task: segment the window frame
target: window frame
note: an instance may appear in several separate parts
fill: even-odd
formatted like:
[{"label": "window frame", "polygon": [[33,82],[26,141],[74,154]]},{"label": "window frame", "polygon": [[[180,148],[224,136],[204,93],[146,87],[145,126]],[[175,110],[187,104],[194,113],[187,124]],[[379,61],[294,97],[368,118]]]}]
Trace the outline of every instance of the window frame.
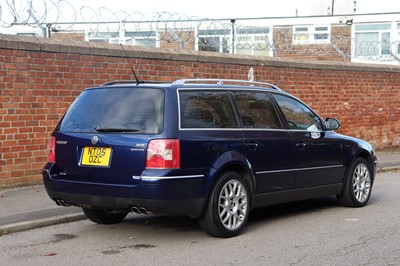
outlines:
[{"label": "window frame", "polygon": [[396,31],[397,35],[395,38],[397,43],[397,55],[400,56],[400,21],[398,22],[396,22],[397,27]]},{"label": "window frame", "polygon": [[[273,56],[273,50],[270,46],[273,41],[273,27],[270,26],[251,28],[250,29],[238,27],[234,29],[234,33],[232,36],[232,29],[222,28],[218,30],[211,30],[197,29],[196,32],[195,51],[211,51],[208,49],[201,49],[201,38],[213,38],[218,40],[218,44],[210,45],[210,47],[216,48],[211,52],[228,53],[234,54],[257,55],[267,56],[269,57]],[[249,53],[238,53],[239,49],[248,46]],[[267,38],[268,43],[264,42],[258,40],[258,37]],[[250,40],[241,41],[241,38],[250,38]],[[265,44],[261,50],[256,48],[261,47],[261,43]],[[260,51],[265,51],[265,53],[260,53]],[[233,41],[234,47],[231,46]]]},{"label": "window frame", "polygon": [[[226,53],[230,53],[229,46],[230,48],[230,42],[229,38],[226,37],[226,35],[202,35],[197,37],[197,43],[196,47],[197,51],[206,51],[211,52]],[[219,43],[213,43],[208,46],[205,42],[204,44],[199,40],[204,39],[208,39],[206,38],[211,38],[219,41],[217,42]],[[208,47],[211,49],[209,50],[207,49],[201,49],[201,47]],[[219,51],[210,50],[216,47]]]},{"label": "window frame", "polygon": [[[265,38],[265,34],[248,34],[250,35],[239,34],[235,36],[235,54],[252,55],[267,56],[271,57],[273,51],[270,46],[270,33],[267,33],[267,35],[268,43],[259,41],[258,38],[259,37]],[[244,41],[240,38],[250,38],[251,40],[251,45],[249,45],[249,41]],[[241,53],[242,50],[249,50],[251,54],[247,53]],[[265,46],[261,49],[257,49],[262,46]]]},{"label": "window frame", "polygon": [[[158,34],[160,34],[155,30],[150,30],[148,31],[140,31],[136,32],[132,31],[121,31],[119,32],[115,31],[111,32],[103,31],[99,31],[95,33],[87,32],[85,34],[85,41],[90,42],[106,43],[119,44],[123,44],[137,46],[159,48],[160,46],[159,38]],[[136,43],[136,41],[140,42],[140,40],[146,40],[150,41],[153,45],[144,45]]]},{"label": "window frame", "polygon": [[[360,57],[368,59],[369,58],[391,56],[391,45],[392,41],[395,36],[393,36],[392,26],[392,22],[382,22],[378,23],[366,23],[358,24],[354,26],[354,56],[355,58]],[[376,46],[377,50],[376,54],[374,50],[372,54],[362,54],[363,48],[359,46],[364,42],[360,42],[357,38],[358,34],[367,34],[378,34],[378,39],[376,42],[379,44]],[[387,29],[371,29],[365,28],[369,26],[387,26]],[[389,34],[389,42],[384,42],[383,34]],[[361,26],[365,29],[360,29]],[[387,50],[389,52],[383,52]],[[384,43],[386,45],[384,48]]]},{"label": "window frame", "polygon": [[[331,25],[325,24],[327,25],[297,25],[293,26],[292,33],[292,43],[301,45],[308,44],[329,44],[331,41]],[[320,39],[315,37],[319,35],[327,35],[327,38]],[[302,35],[307,37],[307,38],[303,40],[302,38],[296,38],[296,36],[302,36]],[[323,31],[318,30],[318,28],[325,28],[327,29]],[[296,31],[296,29],[307,29],[304,31]],[[296,33],[299,32],[301,33]]]}]

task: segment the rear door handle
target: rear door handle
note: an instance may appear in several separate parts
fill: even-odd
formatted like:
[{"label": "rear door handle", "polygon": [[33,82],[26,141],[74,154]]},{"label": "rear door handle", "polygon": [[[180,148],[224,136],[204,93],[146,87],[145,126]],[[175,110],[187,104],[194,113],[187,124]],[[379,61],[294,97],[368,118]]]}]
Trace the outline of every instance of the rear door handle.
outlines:
[{"label": "rear door handle", "polygon": [[246,141],[246,145],[250,150],[254,151],[258,148],[259,144],[255,142],[251,141],[247,142]]}]

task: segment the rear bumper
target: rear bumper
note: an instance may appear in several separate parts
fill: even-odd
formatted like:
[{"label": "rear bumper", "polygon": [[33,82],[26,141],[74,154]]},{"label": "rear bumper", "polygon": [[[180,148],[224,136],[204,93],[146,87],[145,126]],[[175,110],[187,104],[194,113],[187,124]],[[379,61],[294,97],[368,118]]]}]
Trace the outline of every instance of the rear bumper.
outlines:
[{"label": "rear bumper", "polygon": [[148,212],[152,213],[179,216],[199,217],[201,215],[206,202],[205,199],[168,200],[161,200],[139,199],[134,198],[112,197],[97,195],[89,195],[51,191],[47,190],[50,197],[54,200],[61,200],[68,204],[81,207],[112,209],[118,209],[130,211],[132,207],[145,208]]},{"label": "rear bumper", "polygon": [[89,182],[79,182],[58,177],[51,176],[50,172],[51,165],[46,165],[42,172],[44,184],[48,194],[51,199],[61,201],[68,205],[92,208],[118,209],[131,210],[132,207],[143,208],[152,213],[171,215],[181,215],[195,217],[199,217],[202,213],[206,204],[206,197],[202,197],[202,189],[204,176],[180,176],[176,178],[169,177],[165,178],[156,176],[146,177],[135,181],[134,185],[109,184],[105,184]]}]

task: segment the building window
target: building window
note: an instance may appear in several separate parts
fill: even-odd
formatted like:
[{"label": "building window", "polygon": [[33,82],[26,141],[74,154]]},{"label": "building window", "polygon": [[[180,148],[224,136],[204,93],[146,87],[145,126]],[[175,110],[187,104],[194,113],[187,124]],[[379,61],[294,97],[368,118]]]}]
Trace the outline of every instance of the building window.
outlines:
[{"label": "building window", "polygon": [[317,26],[313,25],[310,25],[306,26],[294,26],[293,31],[293,44],[303,44],[324,43],[329,43],[330,41],[330,26],[325,25]]},{"label": "building window", "polygon": [[272,56],[272,45],[271,47],[272,39],[269,27],[248,27],[244,28],[240,28],[236,30],[235,35],[235,54],[241,54],[263,56]]},{"label": "building window", "polygon": [[201,36],[203,37],[199,37],[199,51],[210,51],[214,52],[227,53],[229,52],[228,47],[228,40],[226,37],[222,36]]},{"label": "building window", "polygon": [[126,31],[125,34],[125,44],[130,45],[152,47],[156,48],[157,46],[157,32],[155,31]]},{"label": "building window", "polygon": [[96,42],[109,43],[113,43],[113,39],[114,41],[119,35],[119,33],[117,32],[108,32],[104,31],[106,32],[89,32],[87,35],[87,41],[90,42]]},{"label": "building window", "polygon": [[157,47],[157,35],[156,31],[146,31],[128,32],[130,31],[125,32],[101,32],[89,33],[87,40],[90,42],[95,42],[112,43],[117,44],[121,43],[122,44],[140,46],[153,47]]},{"label": "building window", "polygon": [[231,35],[230,30],[226,30],[222,29],[220,30],[199,30],[198,35],[198,51],[208,51],[224,53],[229,53],[230,51],[230,41],[229,39]]},{"label": "building window", "polygon": [[201,30],[198,31],[197,46],[197,51],[210,51],[224,53],[228,53],[252,55],[263,55],[270,56],[272,49],[270,46],[271,40],[270,27],[237,27],[233,35],[231,29]]},{"label": "building window", "polygon": [[355,25],[355,57],[364,57],[368,58],[373,57],[387,55],[391,55],[391,24],[365,24]]}]

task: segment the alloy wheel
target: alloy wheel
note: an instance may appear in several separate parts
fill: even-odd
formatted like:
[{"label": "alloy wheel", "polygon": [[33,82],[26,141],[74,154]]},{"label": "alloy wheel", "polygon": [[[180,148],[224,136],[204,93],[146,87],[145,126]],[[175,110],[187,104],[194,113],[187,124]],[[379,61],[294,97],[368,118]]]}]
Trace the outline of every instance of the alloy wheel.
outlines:
[{"label": "alloy wheel", "polygon": [[245,220],[247,213],[248,200],[246,191],[242,183],[237,180],[233,179],[227,182],[222,188],[219,196],[218,211],[219,217],[222,224],[226,229],[231,230],[235,230],[240,227]]},{"label": "alloy wheel", "polygon": [[353,176],[353,189],[354,197],[361,203],[367,200],[369,196],[371,187],[371,181],[370,174],[368,168],[365,164],[361,163],[359,164],[358,164],[354,171]]}]

